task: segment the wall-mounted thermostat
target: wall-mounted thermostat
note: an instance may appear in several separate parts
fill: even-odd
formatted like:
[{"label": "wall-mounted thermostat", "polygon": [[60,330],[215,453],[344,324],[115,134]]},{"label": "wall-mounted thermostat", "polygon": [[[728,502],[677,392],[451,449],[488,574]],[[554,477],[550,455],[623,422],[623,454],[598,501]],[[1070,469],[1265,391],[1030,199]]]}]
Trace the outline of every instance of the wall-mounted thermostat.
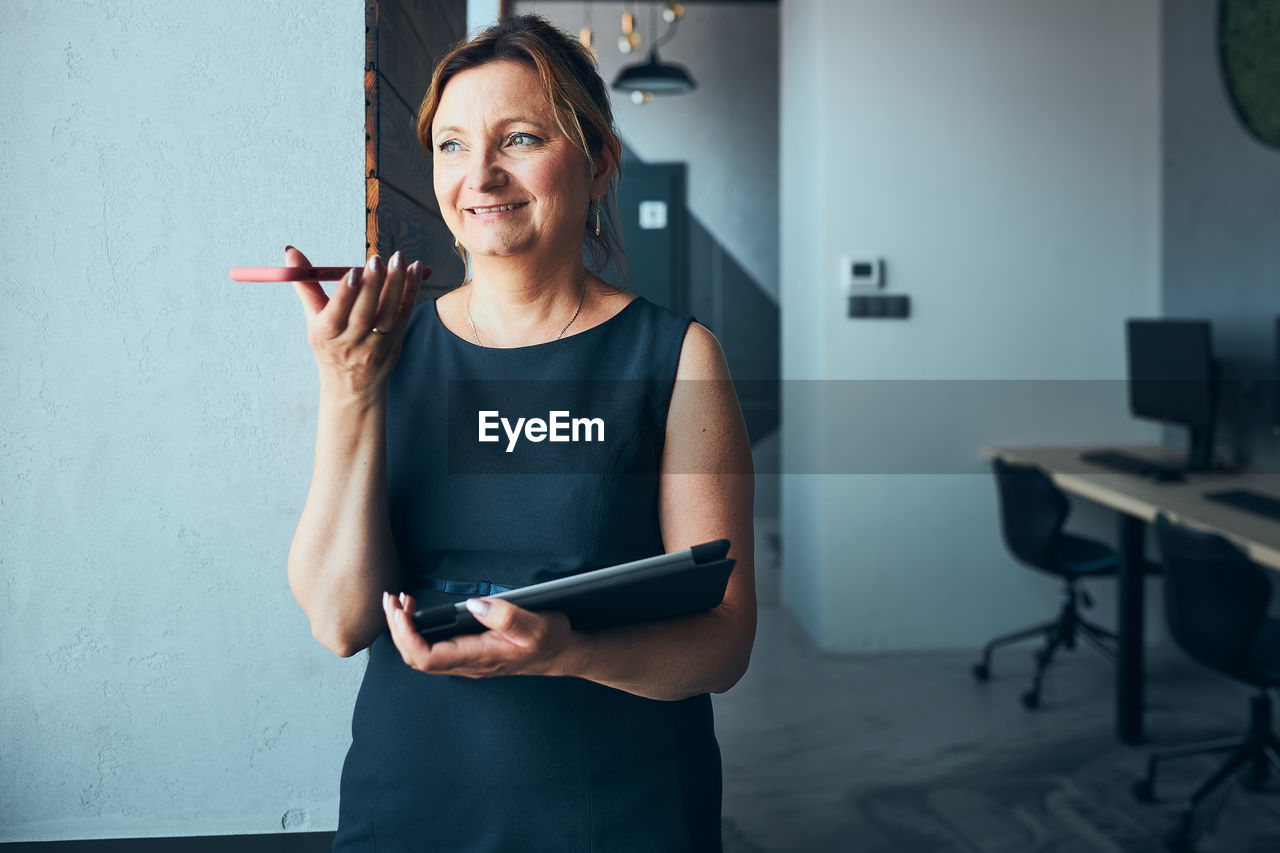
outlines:
[{"label": "wall-mounted thermostat", "polygon": [[847,293],[867,289],[878,289],[884,287],[884,262],[881,258],[866,256],[845,256],[840,257],[840,279],[842,291]]}]

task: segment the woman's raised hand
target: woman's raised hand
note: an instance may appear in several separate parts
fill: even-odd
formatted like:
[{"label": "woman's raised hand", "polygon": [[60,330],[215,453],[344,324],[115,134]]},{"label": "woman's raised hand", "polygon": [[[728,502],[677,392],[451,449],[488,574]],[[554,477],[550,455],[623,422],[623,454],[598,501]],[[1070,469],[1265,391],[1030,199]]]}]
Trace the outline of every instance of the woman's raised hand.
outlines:
[{"label": "woman's raised hand", "polygon": [[[363,397],[380,394],[399,355],[403,335],[423,280],[430,275],[430,269],[417,261],[406,267],[402,252],[395,252],[387,264],[377,255],[370,257],[364,268],[352,268],[334,290],[332,296],[327,296],[318,281],[295,282],[294,286],[306,315],[308,340],[314,352],[324,388],[344,395]],[[286,263],[290,266],[312,266],[301,252],[291,246],[286,248]]]}]

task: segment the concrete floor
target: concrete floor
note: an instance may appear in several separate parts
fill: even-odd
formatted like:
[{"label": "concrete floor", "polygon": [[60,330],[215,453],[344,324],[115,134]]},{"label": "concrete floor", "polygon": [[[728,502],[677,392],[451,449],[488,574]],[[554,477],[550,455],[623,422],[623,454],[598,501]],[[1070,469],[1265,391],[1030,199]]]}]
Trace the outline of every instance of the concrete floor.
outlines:
[{"label": "concrete floor", "polygon": [[[1147,746],[1126,747],[1113,737],[1112,669],[1102,657],[1082,646],[1053,663],[1040,711],[1026,711],[1018,700],[1032,672],[1031,643],[998,653],[991,682],[978,685],[969,674],[977,652],[852,655],[819,654],[777,602],[776,538],[765,529],[759,547],[760,623],[751,669],[737,687],[715,700],[725,779],[725,840],[728,853],[819,851],[1013,853],[1095,851],[1130,853],[1158,850],[1182,799],[1215,769],[1220,758],[1192,758],[1165,765],[1157,784],[1158,802],[1140,805],[1128,793],[1132,780],[1142,773],[1149,749],[1244,732],[1249,692],[1188,662],[1176,651],[1152,650],[1148,660]],[[1199,851],[1280,852],[1280,785],[1273,779],[1262,792],[1249,792],[1233,783],[1206,803],[1198,823]]]}]

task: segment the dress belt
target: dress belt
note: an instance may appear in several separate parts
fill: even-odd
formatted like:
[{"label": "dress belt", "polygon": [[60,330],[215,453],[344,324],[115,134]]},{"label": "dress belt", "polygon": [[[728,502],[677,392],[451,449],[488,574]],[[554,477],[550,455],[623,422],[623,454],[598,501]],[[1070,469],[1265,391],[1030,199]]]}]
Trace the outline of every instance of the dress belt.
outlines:
[{"label": "dress belt", "polygon": [[470,596],[486,596],[508,591],[513,588],[482,581],[472,581],[450,580],[428,577],[418,579],[418,586],[427,587],[448,593]]}]

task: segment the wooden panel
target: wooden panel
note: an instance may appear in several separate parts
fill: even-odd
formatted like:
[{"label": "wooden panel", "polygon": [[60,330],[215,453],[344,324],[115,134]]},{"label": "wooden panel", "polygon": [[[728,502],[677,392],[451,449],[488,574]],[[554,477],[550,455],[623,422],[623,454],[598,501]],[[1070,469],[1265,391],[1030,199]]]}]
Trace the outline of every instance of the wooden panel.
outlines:
[{"label": "wooden panel", "polygon": [[376,66],[377,54],[377,36],[378,4],[377,0],[366,0],[365,20],[366,53],[365,70],[371,70]]},{"label": "wooden panel", "polygon": [[379,51],[377,57],[377,67],[415,111],[426,91],[435,63],[453,43],[465,36],[466,4],[457,0],[378,0],[379,14]]},{"label": "wooden panel", "polygon": [[378,129],[378,76],[376,71],[370,68],[364,74],[365,104],[366,208],[366,235],[365,256],[371,254],[374,247],[379,245],[377,225],[374,215],[378,202],[377,169]]},{"label": "wooden panel", "polygon": [[453,248],[453,236],[438,217],[412,200],[385,186],[379,186],[376,219],[380,252],[385,257],[397,250],[403,251],[410,260],[420,260],[433,268],[433,277],[424,283],[424,288],[439,291],[451,289],[461,283],[463,271],[462,263]]},{"label": "wooden panel", "polygon": [[432,161],[430,153],[419,144],[416,134],[416,114],[406,108],[402,101],[384,90],[378,104],[379,167],[375,176],[401,193],[417,201],[424,207],[438,214],[439,210],[432,183]]},{"label": "wooden panel", "polygon": [[432,187],[430,155],[416,142],[415,112],[426,90],[435,62],[454,42],[465,36],[466,0],[366,0],[366,183],[367,251],[375,249],[385,257],[399,249],[433,267],[433,276],[423,291],[442,292],[461,282],[462,264],[452,249],[453,237],[440,218]]},{"label": "wooden panel", "polygon": [[378,0],[366,0],[365,19],[366,53],[364,77],[365,110],[366,202],[366,235],[365,256],[367,257],[378,243],[375,217],[373,213],[377,205],[377,187],[371,176],[376,175],[377,149],[377,110],[378,98],[376,64],[378,49]]}]

